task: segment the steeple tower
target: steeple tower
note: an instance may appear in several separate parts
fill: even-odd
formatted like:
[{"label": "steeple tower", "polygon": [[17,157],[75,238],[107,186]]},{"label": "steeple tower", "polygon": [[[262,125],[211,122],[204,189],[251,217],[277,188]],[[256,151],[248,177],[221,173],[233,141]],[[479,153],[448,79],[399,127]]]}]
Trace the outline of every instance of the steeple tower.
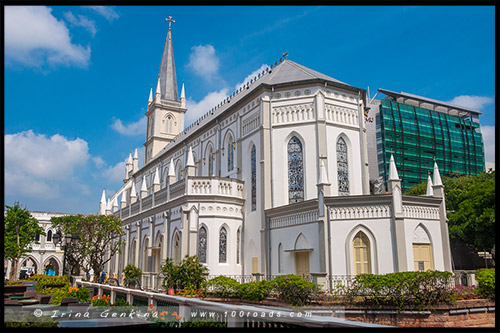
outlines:
[{"label": "steeple tower", "polygon": [[174,139],[177,134],[184,130],[184,116],[186,111],[185,104],[179,99],[174,58],[171,25],[175,22],[170,15],[166,20],[169,24],[169,26],[161,60],[159,73],[157,79],[155,92],[150,91],[150,96],[148,100],[148,109],[146,113],[147,121],[147,134],[145,145],[145,164],[149,162],[160,151],[169,143]]},{"label": "steeple tower", "polygon": [[161,98],[164,99],[174,101],[179,101],[174,58],[173,48],[172,44],[171,25],[175,21],[171,19],[171,15],[166,21],[169,22],[169,27],[164,47],[161,63],[159,75],[160,86],[161,94]]}]

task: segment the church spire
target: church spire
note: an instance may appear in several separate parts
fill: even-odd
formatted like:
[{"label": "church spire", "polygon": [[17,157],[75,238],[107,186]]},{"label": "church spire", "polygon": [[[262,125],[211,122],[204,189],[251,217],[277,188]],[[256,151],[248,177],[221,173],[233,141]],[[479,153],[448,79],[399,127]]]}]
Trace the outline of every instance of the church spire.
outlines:
[{"label": "church spire", "polygon": [[187,107],[186,106],[185,89],[184,84],[184,79],[182,82],[181,94],[180,98],[181,106],[183,108]]},{"label": "church spire", "polygon": [[169,24],[169,28],[166,39],[163,52],[160,69],[159,76],[161,94],[161,98],[164,99],[176,101],[179,101],[178,90],[177,86],[175,66],[171,32],[171,23],[175,23],[175,22],[170,15],[169,18],[165,19]]}]

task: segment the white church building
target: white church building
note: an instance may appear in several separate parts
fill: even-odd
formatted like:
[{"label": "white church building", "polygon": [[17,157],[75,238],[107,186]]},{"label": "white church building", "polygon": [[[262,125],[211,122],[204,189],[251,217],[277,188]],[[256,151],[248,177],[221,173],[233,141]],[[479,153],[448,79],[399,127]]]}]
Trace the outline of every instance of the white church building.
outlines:
[{"label": "white church building", "polygon": [[395,163],[391,163],[391,175],[386,185],[387,191],[377,194],[370,194],[365,116],[366,94],[364,89],[357,88],[294,62],[284,57],[256,76],[192,124],[185,124],[186,104],[184,83],[179,98],[175,67],[171,28],[169,27],[162,57],[156,88],[151,90],[146,114],[147,128],[144,165],[139,169],[137,148],[126,164],[124,186],[107,198],[104,191],[100,203],[100,214],[113,214],[123,220],[125,247],[106,266],[106,272],[120,274],[128,263],[143,269],[143,285],[157,287],[159,267],[165,258],[170,257],[179,262],[186,255],[196,255],[208,267],[210,275],[243,276],[293,274],[320,277],[434,269],[444,271],[452,271],[450,248],[443,187],[437,164],[425,196],[403,196]]}]

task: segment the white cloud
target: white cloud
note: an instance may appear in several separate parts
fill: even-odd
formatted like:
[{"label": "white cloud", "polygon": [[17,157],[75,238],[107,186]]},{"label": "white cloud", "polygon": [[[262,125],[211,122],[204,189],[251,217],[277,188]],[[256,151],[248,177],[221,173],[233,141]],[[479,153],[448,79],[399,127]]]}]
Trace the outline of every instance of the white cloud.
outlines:
[{"label": "white cloud", "polygon": [[19,63],[33,67],[40,67],[47,64],[51,66],[58,65],[73,65],[84,67],[88,65],[91,51],[89,46],[85,47],[84,46],[72,44],[69,32],[64,22],[56,19],[51,13],[52,9],[44,6],[5,6],[5,53],[6,63]]},{"label": "white cloud", "polygon": [[42,134],[36,134],[31,130],[18,133],[5,135],[5,193],[12,195],[25,195],[31,197],[39,197],[44,199],[58,197],[60,186],[66,181],[70,181],[75,174],[77,168],[86,164],[90,158],[87,141],[78,138],[70,140],[58,134],[48,137]]},{"label": "white cloud", "polygon": [[190,125],[197,120],[215,106],[228,97],[231,92],[237,90],[244,84],[252,79],[268,67],[265,63],[246,77],[243,81],[236,84],[232,90],[228,88],[224,88],[218,91],[211,92],[204,97],[198,102],[188,99],[186,102],[186,106],[188,111],[185,116],[185,123],[184,123],[186,127]]},{"label": "white cloud", "polygon": [[85,16],[81,15],[75,16],[72,12],[68,11],[69,12],[64,12],[63,15],[68,22],[73,26],[83,27],[85,29],[91,33],[93,37],[94,37],[97,31],[95,21],[91,20]]},{"label": "white cloud", "polygon": [[189,98],[186,102],[187,111],[185,117],[185,126],[187,127],[206,113],[212,108],[219,103],[228,96],[229,92],[230,91],[226,88],[215,92],[211,92],[207,95],[200,101],[196,102]]},{"label": "white cloud", "polygon": [[234,88],[234,90],[236,90],[240,88],[240,87],[248,82],[255,77],[257,77],[259,73],[262,73],[265,69],[269,67],[268,65],[264,64],[263,64],[256,70],[249,75],[241,82],[236,84]]},{"label": "white cloud", "polygon": [[105,6],[86,6],[84,7],[94,11],[105,18],[110,22],[118,18],[119,18],[119,14],[117,13],[113,7]]},{"label": "white cloud", "polygon": [[218,75],[219,64],[219,60],[212,45],[200,45],[198,46],[194,46],[191,48],[192,52],[189,57],[189,62],[187,66],[190,69],[196,74],[207,80],[210,80]]},{"label": "white cloud", "polygon": [[107,164],[106,163],[102,158],[103,157],[98,156],[94,157],[93,156],[92,160],[97,168],[99,169],[103,167],[103,166]]},{"label": "white cloud", "polygon": [[[447,102],[448,103],[480,111],[484,108],[485,105],[494,103],[494,98],[484,96],[464,95],[460,95]],[[495,126],[481,126],[481,130],[483,138],[485,158],[485,162],[495,162]]]},{"label": "white cloud", "polygon": [[481,96],[466,95],[462,95],[456,97],[449,101],[447,102],[454,105],[465,107],[468,108],[475,110],[480,110],[482,109],[484,105],[489,104],[494,102],[494,99],[489,97]]},{"label": "white cloud", "polygon": [[146,117],[141,117],[138,121],[131,123],[127,125],[124,125],[120,119],[115,119],[111,126],[114,130],[123,135],[130,136],[132,136],[145,135],[147,126]]},{"label": "white cloud", "polygon": [[125,161],[121,161],[123,162],[119,162],[113,166],[110,166],[105,169],[102,174],[107,179],[108,183],[114,183],[114,182],[118,183],[122,181],[125,177],[125,165],[126,165]]},{"label": "white cloud", "polygon": [[485,155],[485,162],[490,162],[495,163],[495,126],[481,126],[481,130],[483,138]]},{"label": "white cloud", "polygon": [[185,117],[185,126],[188,126],[198,119],[207,112],[226,98],[227,98],[232,91],[236,91],[238,89],[244,84],[252,79],[268,67],[265,63],[246,77],[243,81],[236,84],[232,90],[228,88],[224,88],[218,91],[211,92],[204,97],[198,102],[188,99],[186,102],[186,106],[188,111]]}]

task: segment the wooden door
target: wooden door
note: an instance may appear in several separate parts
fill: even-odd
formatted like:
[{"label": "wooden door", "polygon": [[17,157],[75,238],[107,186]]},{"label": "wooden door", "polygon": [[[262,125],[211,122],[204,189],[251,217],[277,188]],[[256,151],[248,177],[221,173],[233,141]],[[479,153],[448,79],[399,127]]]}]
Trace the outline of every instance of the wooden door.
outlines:
[{"label": "wooden door", "polygon": [[295,256],[296,270],[296,274],[303,277],[308,277],[310,273],[309,268],[309,252],[296,252]]}]

